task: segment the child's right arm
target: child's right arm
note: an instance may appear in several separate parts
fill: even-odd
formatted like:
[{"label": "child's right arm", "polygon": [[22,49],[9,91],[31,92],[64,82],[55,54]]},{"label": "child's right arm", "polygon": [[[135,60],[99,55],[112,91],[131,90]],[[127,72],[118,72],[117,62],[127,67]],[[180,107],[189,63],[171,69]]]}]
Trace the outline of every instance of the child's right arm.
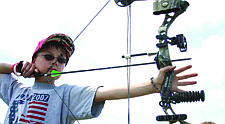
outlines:
[{"label": "child's right arm", "polygon": [[[24,77],[27,78],[25,77],[30,77],[34,76],[31,74],[35,71],[37,74],[38,72],[38,70],[35,70],[36,68],[34,64],[35,63],[31,63],[27,61],[24,61],[22,65],[21,72],[23,72],[23,75],[19,75]],[[0,62],[0,77],[4,74],[9,74],[13,72],[14,69],[14,73],[17,72],[19,71],[17,70],[16,67],[18,64],[19,63],[13,64],[5,62]],[[11,66],[15,65],[14,66],[14,67]]]},{"label": "child's right arm", "polygon": [[12,66],[13,64],[5,62],[0,62],[0,76],[1,78],[2,74],[8,74],[12,72]]}]

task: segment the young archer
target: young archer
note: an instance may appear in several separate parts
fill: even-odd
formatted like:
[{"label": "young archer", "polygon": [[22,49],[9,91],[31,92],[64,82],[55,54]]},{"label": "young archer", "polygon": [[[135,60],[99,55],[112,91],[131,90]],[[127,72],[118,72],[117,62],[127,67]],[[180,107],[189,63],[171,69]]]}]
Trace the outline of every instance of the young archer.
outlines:
[{"label": "young archer", "polygon": [[[4,124],[25,123],[31,123],[46,124],[50,123],[59,124],[71,124],[80,119],[87,119],[97,117],[99,116],[106,100],[124,99],[128,97],[127,87],[103,87],[105,86],[95,87],[87,86],[83,87],[74,85],[63,84],[59,86],[55,86],[55,81],[60,78],[60,75],[55,77],[47,76],[34,76],[34,72],[37,73],[50,74],[52,70],[63,72],[63,71],[75,49],[72,38],[64,34],[54,34],[40,41],[37,46],[32,57],[32,62],[23,62],[21,70],[23,78],[32,77],[36,79],[32,87],[27,87],[22,83],[18,81],[15,75],[19,75],[19,71],[17,68],[19,63],[13,64],[5,62],[0,62],[0,97],[9,107],[5,119]],[[193,73],[180,76],[176,75],[191,68],[193,66],[189,65],[175,70],[176,66],[170,66],[160,69],[157,76],[152,79],[153,83],[160,89],[166,72],[174,70],[173,83],[172,81],[171,92],[182,92],[183,90],[179,89],[178,86],[184,86],[196,84],[196,81],[183,81],[181,80],[197,76],[197,73]],[[141,82],[130,86],[130,96],[131,98],[159,92],[153,85],[150,80],[145,82]]]}]

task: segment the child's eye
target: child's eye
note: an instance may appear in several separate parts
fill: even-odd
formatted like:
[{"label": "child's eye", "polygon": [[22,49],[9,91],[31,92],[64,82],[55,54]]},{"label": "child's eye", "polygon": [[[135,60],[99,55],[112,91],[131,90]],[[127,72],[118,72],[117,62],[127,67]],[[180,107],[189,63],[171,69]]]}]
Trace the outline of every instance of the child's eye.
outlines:
[{"label": "child's eye", "polygon": [[62,64],[67,62],[67,60],[65,58],[61,57],[54,57],[53,55],[47,54],[45,55],[43,55],[46,60],[51,61],[55,58],[57,58],[57,61]]},{"label": "child's eye", "polygon": [[50,61],[54,59],[54,58],[58,58],[53,56],[54,55],[47,54],[43,56],[45,57],[45,59]]}]

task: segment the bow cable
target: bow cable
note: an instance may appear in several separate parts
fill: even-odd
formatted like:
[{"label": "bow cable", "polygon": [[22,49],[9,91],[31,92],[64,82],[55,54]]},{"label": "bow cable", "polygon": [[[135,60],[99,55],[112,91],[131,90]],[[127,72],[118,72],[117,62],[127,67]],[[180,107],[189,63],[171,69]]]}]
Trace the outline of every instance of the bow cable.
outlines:
[{"label": "bow cable", "polygon": [[85,30],[92,22],[99,14],[108,4],[110,1],[111,0],[107,0],[109,1],[107,2],[106,3],[97,13],[90,21],[83,29],[77,36],[74,40],[75,42],[78,38]]},{"label": "bow cable", "polygon": [[[127,8],[127,53],[128,55],[131,54],[131,6],[130,4]],[[128,124],[130,124],[130,81],[131,67],[129,66],[127,68],[127,81],[128,97]],[[127,65],[132,65],[131,64],[131,58],[127,58]]]}]

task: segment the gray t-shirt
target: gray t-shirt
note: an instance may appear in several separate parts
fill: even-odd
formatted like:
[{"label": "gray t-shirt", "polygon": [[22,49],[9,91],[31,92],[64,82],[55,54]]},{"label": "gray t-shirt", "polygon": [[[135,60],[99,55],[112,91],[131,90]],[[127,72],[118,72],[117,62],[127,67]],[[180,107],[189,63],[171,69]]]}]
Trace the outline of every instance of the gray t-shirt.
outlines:
[{"label": "gray t-shirt", "polygon": [[[89,87],[91,86],[84,87],[73,85],[64,84],[60,86],[53,86],[62,99],[61,100],[54,90],[50,84],[35,82],[32,87],[26,87],[21,83],[11,74],[3,74],[0,79],[0,97],[9,107],[5,119],[4,124],[25,123],[50,124],[72,124],[77,120],[84,119],[88,119],[99,116],[104,106],[105,102],[93,103],[93,99],[94,99],[97,88]],[[69,109],[65,106],[68,105]],[[65,104],[61,101],[63,100]],[[69,108],[71,111],[70,113]]]}]

